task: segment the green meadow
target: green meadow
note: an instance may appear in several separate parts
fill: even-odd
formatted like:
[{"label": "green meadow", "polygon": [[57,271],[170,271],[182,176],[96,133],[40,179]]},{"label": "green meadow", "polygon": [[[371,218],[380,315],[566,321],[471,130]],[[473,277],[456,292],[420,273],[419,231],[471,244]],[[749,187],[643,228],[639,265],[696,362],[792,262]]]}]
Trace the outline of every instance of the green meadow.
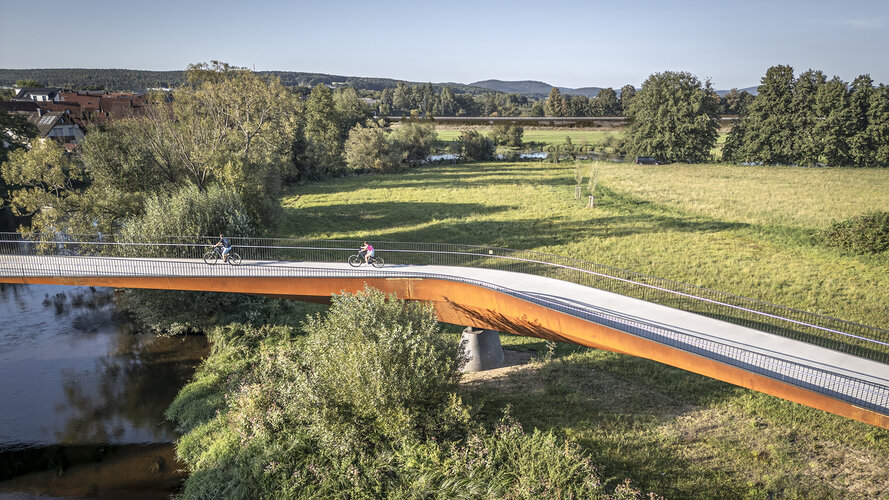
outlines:
[{"label": "green meadow", "polygon": [[[562,128],[524,128],[523,142],[544,145],[555,145],[564,143],[566,138],[570,136],[575,145],[582,144],[585,140],[588,145],[601,144],[610,136],[621,136],[624,131],[615,129]],[[454,143],[464,128],[446,128],[436,127],[436,132],[440,141],[446,144]],[[490,135],[494,129],[491,125],[486,127],[464,127],[468,129],[473,129],[485,134]]]},{"label": "green meadow", "polygon": [[[587,198],[574,199],[575,164],[527,163],[467,164],[425,167],[400,174],[356,176],[300,186],[282,200],[288,214],[284,234],[295,237],[467,243],[544,251],[584,259],[886,328],[889,324],[889,255],[855,256],[822,245],[817,234],[830,223],[874,209],[889,210],[889,171],[872,169],[820,169],[694,165],[642,166],[612,163],[581,163],[582,172],[597,171],[596,207],[587,209]],[[639,488],[673,498],[886,498],[889,493],[889,432],[643,359],[564,344],[553,347],[537,339],[502,334],[505,346],[535,358],[500,375],[469,377],[464,384],[467,400],[479,409],[478,418],[494,422],[506,407],[528,428],[552,429],[580,443],[602,467],[605,477],[631,479]],[[376,244],[379,254],[385,257],[385,243]]]}]

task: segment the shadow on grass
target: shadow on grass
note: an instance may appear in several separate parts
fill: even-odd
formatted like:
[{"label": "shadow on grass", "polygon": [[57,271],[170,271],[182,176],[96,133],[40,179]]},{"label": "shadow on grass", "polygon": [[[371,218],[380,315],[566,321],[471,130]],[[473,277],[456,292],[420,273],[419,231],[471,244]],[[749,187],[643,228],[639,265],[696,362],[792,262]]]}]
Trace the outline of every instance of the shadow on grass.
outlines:
[{"label": "shadow on grass", "polygon": [[400,188],[406,187],[415,188],[450,187],[528,183],[563,186],[568,190],[573,187],[573,179],[568,179],[568,169],[564,177],[550,175],[552,170],[563,168],[555,166],[551,169],[541,168],[538,163],[524,162],[522,163],[488,163],[428,166],[410,170],[400,174],[365,174],[360,176],[334,179],[304,185],[293,189],[293,194],[331,194],[360,189],[364,190]]},{"label": "shadow on grass", "polygon": [[603,467],[604,477],[629,478],[644,491],[654,491],[669,498],[707,497],[717,491],[725,498],[743,497],[747,487],[743,481],[726,476],[726,471],[703,468],[688,458],[662,434],[661,426],[669,427],[676,418],[698,409],[700,405],[711,405],[732,397],[739,389],[730,385],[647,360],[595,350],[589,350],[545,363],[537,372],[518,371],[508,375],[509,381],[496,390],[484,387],[467,390],[466,400],[479,410],[478,417],[489,424],[497,420],[508,404],[524,426],[566,434],[589,452],[595,463]]}]

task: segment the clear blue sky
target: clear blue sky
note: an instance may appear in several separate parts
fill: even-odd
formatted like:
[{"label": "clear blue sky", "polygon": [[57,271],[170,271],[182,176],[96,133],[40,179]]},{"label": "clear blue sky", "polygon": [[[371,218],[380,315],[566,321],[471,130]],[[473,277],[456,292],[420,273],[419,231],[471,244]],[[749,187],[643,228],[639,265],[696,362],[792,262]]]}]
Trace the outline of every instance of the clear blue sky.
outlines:
[{"label": "clear blue sky", "polygon": [[689,72],[721,89],[757,85],[769,66],[789,63],[798,73],[812,67],[848,81],[866,72],[878,83],[889,83],[889,0],[837,0],[708,2],[640,0],[634,3],[612,1],[419,1],[299,1],[159,0],[150,2],[44,1],[34,3],[0,0],[0,68],[118,68],[160,70],[184,69],[189,63],[217,60],[261,70],[281,70],[382,77],[419,81],[470,83],[482,79],[537,80],[566,87],[640,85],[650,73],[668,70]]}]

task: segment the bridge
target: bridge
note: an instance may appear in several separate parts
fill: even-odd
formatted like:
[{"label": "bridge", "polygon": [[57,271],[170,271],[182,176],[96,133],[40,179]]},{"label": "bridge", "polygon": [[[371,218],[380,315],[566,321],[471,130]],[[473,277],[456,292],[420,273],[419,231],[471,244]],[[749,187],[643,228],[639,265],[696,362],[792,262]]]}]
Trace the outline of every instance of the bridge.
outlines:
[{"label": "bridge", "polygon": [[326,303],[332,294],[358,291],[368,285],[404,299],[430,302],[442,322],[571,343],[642,357],[856,420],[889,429],[889,331],[580,260],[545,253],[455,244],[376,242],[379,254],[387,260],[385,268],[352,268],[344,262],[361,244],[356,241],[336,241],[230,238],[243,259],[241,266],[207,265],[200,258],[216,238],[169,237],[156,242],[112,237],[35,236],[27,240],[14,233],[0,233],[0,283],[81,285],[152,289],[234,292]]}]

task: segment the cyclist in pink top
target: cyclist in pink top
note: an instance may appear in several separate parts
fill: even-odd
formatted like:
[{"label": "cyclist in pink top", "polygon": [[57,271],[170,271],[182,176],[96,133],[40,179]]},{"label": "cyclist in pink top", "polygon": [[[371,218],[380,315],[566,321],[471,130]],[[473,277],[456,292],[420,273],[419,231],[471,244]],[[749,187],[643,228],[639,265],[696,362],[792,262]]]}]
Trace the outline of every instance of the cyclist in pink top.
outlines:
[{"label": "cyclist in pink top", "polygon": [[366,240],[360,250],[360,252],[365,252],[365,263],[370,264],[369,260],[373,257],[374,253],[374,249],[372,245],[368,244]]}]

